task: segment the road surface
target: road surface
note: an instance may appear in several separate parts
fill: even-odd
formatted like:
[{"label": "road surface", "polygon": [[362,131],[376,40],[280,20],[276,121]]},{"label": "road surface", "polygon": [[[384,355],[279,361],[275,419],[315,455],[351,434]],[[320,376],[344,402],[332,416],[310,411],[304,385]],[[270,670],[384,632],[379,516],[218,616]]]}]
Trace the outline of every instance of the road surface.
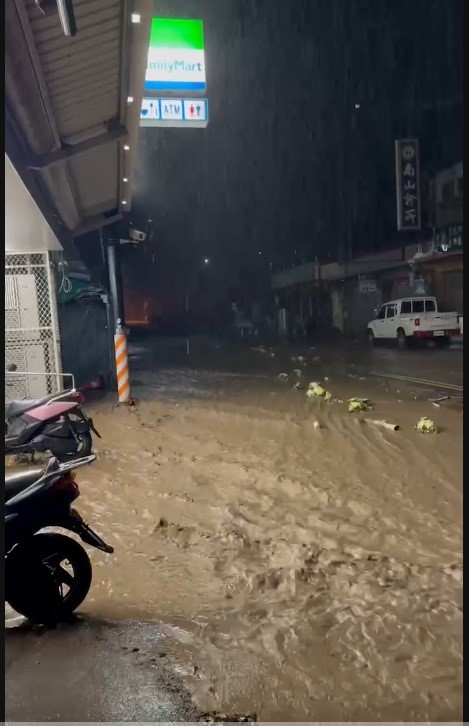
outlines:
[{"label": "road surface", "polygon": [[67,722],[86,721],[100,722],[119,721],[188,721],[197,719],[190,697],[180,681],[166,664],[165,639],[160,629],[153,624],[99,622],[87,620],[61,626],[56,630],[41,633],[26,627],[7,628],[5,634],[5,709],[7,721],[63,721]]},{"label": "road surface", "polygon": [[[113,397],[94,403],[93,417],[103,438],[96,443],[98,461],[78,476],[81,493],[76,509],[115,547],[111,556],[93,550],[94,584],[82,607],[85,623],[39,636],[26,630],[7,634],[7,718],[39,720],[148,720],[185,718],[192,712],[257,713],[260,720],[347,721],[460,721],[462,714],[462,402],[437,408],[429,401],[444,382],[460,385],[462,351],[399,351],[338,344],[251,350],[192,340],[188,357],[185,342],[150,340],[131,343],[131,385],[136,407],[116,407]],[[382,431],[347,413],[346,399],[352,396],[369,397],[375,405],[371,416],[400,425],[400,432]],[[322,381],[337,402],[325,405],[308,399],[291,384],[298,381],[304,381]],[[374,370],[436,381],[429,387],[371,376]],[[441,433],[427,437],[414,431],[421,416],[431,416]]]}]

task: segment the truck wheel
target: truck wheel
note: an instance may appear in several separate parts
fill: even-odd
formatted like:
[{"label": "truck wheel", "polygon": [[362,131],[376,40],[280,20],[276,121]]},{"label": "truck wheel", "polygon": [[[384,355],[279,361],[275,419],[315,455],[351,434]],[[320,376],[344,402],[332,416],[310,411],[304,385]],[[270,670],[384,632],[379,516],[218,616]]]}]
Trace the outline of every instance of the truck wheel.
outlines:
[{"label": "truck wheel", "polygon": [[397,342],[399,349],[403,350],[403,349],[407,348],[408,343],[407,338],[405,334],[405,331],[401,328],[399,328],[397,332]]},{"label": "truck wheel", "polygon": [[370,346],[371,347],[373,347],[375,344],[375,337],[373,331],[370,329],[368,329],[367,332],[367,339]]},{"label": "truck wheel", "polygon": [[450,338],[446,337],[438,337],[433,339],[436,344],[437,348],[444,348],[450,345]]}]

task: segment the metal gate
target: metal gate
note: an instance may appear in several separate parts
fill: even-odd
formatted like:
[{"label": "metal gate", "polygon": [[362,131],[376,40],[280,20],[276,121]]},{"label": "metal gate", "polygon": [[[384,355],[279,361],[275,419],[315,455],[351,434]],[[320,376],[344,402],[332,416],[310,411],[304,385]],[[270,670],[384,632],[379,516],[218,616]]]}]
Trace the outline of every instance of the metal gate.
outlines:
[{"label": "metal gate", "polygon": [[[49,252],[23,254],[6,253],[5,260],[5,364],[16,364],[16,373],[6,375],[6,399],[39,398],[59,390],[61,367],[60,342],[54,277]],[[20,375],[24,373],[36,373],[40,375]]]}]

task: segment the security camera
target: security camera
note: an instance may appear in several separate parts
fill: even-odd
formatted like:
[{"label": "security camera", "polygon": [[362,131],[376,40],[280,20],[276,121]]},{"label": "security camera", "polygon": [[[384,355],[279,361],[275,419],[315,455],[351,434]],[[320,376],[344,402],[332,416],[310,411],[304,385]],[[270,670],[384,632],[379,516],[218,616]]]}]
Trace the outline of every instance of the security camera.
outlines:
[{"label": "security camera", "polygon": [[133,229],[130,229],[130,237],[132,242],[137,243],[141,243],[145,241],[147,237],[146,233],[142,231]]}]

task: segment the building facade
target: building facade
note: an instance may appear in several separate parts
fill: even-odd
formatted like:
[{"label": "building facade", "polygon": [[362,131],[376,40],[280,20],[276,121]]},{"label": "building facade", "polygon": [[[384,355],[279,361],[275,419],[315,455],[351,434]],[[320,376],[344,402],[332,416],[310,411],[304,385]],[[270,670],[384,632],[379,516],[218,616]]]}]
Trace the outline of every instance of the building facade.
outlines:
[{"label": "building facade", "polygon": [[7,156],[5,156],[5,364],[16,364],[17,375],[7,375],[6,398],[42,397],[60,388],[62,365],[55,280],[51,255],[62,250],[61,244],[50,228]]}]

